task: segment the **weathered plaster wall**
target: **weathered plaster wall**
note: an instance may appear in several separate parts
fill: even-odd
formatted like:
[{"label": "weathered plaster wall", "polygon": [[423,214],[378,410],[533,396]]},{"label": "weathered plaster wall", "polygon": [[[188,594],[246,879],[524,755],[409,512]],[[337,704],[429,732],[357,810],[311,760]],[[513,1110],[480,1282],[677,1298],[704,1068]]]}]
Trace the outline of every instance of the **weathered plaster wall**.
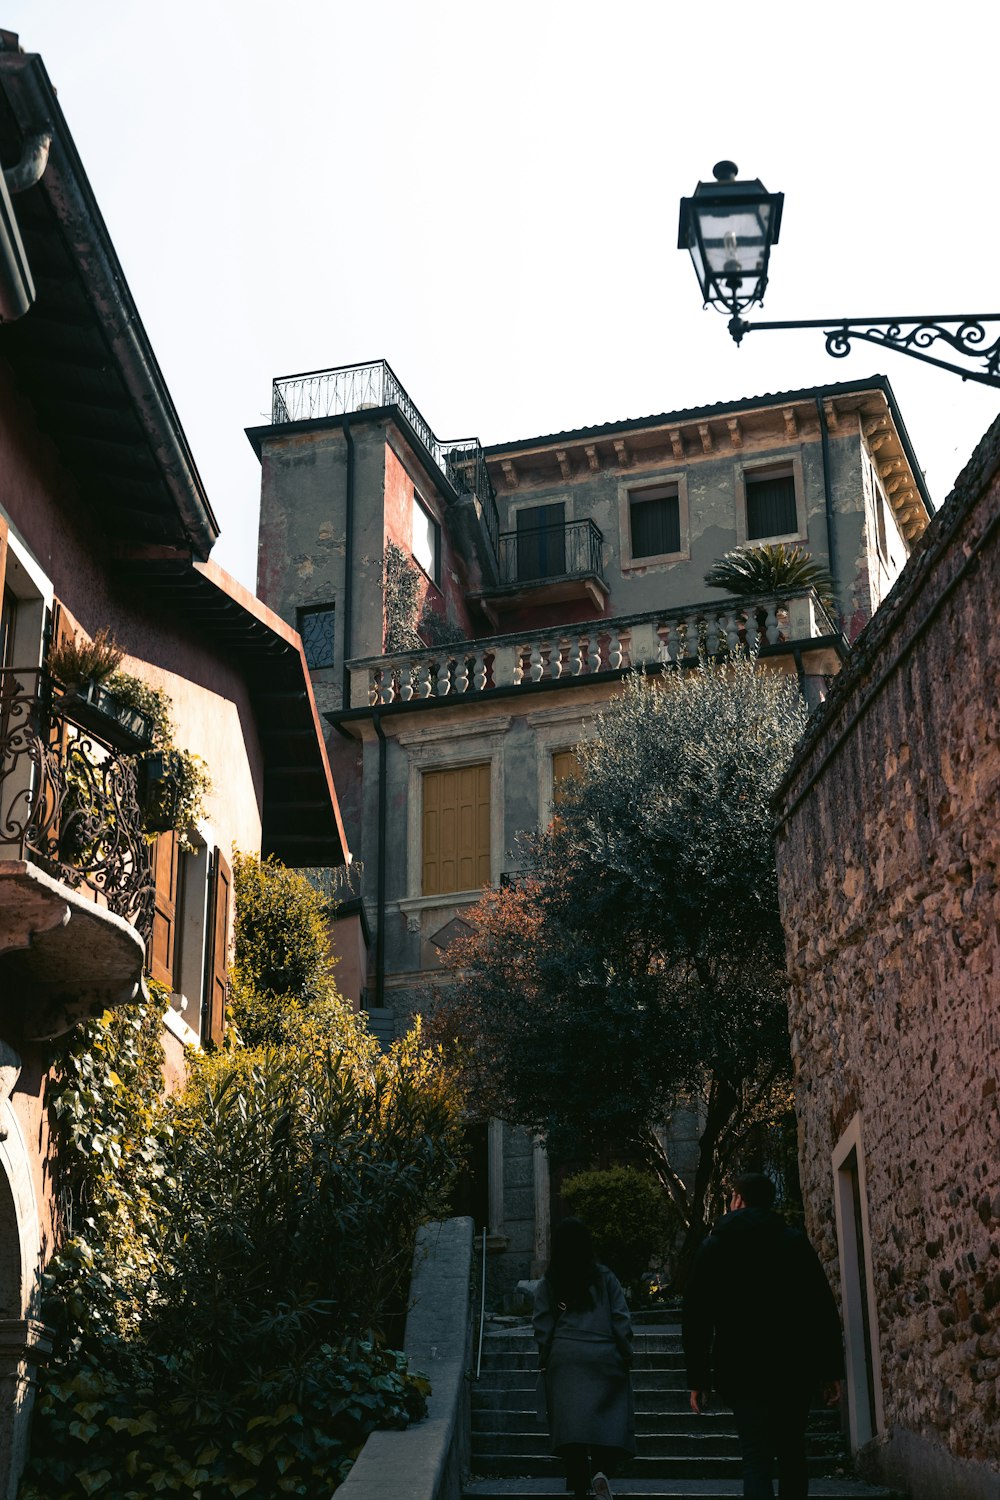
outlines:
[{"label": "weathered plaster wall", "polygon": [[834,689],[781,794],[777,868],[791,979],[790,1014],[803,1183],[812,1231],[832,1278],[838,1278],[831,1155],[851,1119],[860,1112],[886,1425],[873,1457],[884,1476],[907,1484],[916,1498],[1000,1494],[1000,940],[1000,656],[993,620],[1000,583],[1000,421],[984,440]]},{"label": "weathered plaster wall", "polygon": [[[653,465],[639,462],[628,468],[579,473],[559,483],[531,483],[530,473],[514,490],[507,489],[498,496],[502,531],[515,531],[518,509],[563,501],[567,522],[591,517],[603,534],[605,577],[611,591],[603,612],[609,617],[679,606],[718,597],[702,580],[714,562],[737,545],[737,495],[739,466],[765,459],[776,463],[800,461],[806,508],[806,533],[802,543],[821,563],[832,566],[841,586],[841,604],[845,620],[853,619],[860,607],[866,620],[871,610],[867,568],[862,564],[867,549],[860,430],[853,426],[829,437],[830,477],[834,518],[832,555],[828,535],[822,447],[818,432],[797,442],[749,442],[741,449]],[[628,491],[676,481],[686,476],[689,558],[672,562],[622,567],[628,541],[622,534],[625,511],[621,501]],[[581,602],[555,613],[526,609],[509,628],[594,617],[593,607]]]}]

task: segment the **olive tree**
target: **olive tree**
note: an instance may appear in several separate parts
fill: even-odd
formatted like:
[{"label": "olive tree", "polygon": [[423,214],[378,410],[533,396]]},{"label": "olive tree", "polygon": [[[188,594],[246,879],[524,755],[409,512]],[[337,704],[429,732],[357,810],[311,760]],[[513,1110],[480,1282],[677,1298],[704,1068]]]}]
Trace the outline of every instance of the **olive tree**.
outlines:
[{"label": "olive tree", "polygon": [[[522,841],[523,875],[512,888],[488,891],[470,916],[476,930],[448,950],[453,982],[439,988],[436,1026],[458,1044],[472,1095],[484,1111],[546,1132],[554,1154],[577,1159],[611,1149],[644,1153],[688,1227],[682,1263],[702,1236],[713,1199],[753,1126],[787,1102],[789,1063],[785,1005],[784,949],[778,909],[770,802],[807,717],[794,681],[745,658],[655,678],[633,675],[599,716],[594,734],[579,747],[580,775],[566,787],[550,826]],[[674,1162],[669,1118],[682,1105],[695,1111],[699,1138],[697,1169],[684,1181]]]}]

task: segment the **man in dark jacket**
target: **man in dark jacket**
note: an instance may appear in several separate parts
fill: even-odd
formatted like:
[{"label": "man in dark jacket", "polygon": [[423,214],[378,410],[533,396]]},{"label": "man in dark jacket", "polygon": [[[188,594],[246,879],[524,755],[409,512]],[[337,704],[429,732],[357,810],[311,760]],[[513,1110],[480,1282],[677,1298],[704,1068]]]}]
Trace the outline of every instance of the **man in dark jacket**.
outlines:
[{"label": "man in dark jacket", "polygon": [[699,1248],[684,1296],[683,1336],[692,1411],[700,1414],[713,1386],[733,1409],[742,1449],[744,1494],[750,1500],[772,1500],[774,1471],[777,1466],[781,1500],[804,1500],[808,1492],[805,1430],[810,1406],[821,1389],[827,1405],[838,1403],[844,1363],[837,1307],[816,1253],[803,1233],[790,1227],[773,1211],[774,1185],[761,1174],[747,1174],[734,1179],[730,1209]]}]

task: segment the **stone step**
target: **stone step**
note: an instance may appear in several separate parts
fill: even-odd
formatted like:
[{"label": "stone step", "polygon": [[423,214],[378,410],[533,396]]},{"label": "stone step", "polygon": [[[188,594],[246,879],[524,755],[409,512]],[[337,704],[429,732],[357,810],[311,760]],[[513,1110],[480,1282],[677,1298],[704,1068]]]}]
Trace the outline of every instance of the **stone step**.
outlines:
[{"label": "stone step", "polygon": [[[689,1410],[666,1411],[659,1407],[653,1410],[636,1411],[636,1429],[639,1434],[677,1434],[686,1436],[698,1433],[733,1435],[735,1430],[732,1414],[724,1409],[696,1415]],[[479,1433],[508,1432],[543,1434],[547,1429],[539,1420],[535,1406],[533,1401],[520,1410],[504,1405],[490,1408],[475,1406],[472,1415],[473,1442],[477,1442]],[[832,1411],[814,1412],[810,1417],[809,1437],[839,1433],[839,1415]]]},{"label": "stone step", "polygon": [[[537,1380],[526,1381],[522,1378],[517,1386],[507,1379],[503,1384],[492,1381],[472,1385],[471,1402],[474,1411],[518,1410],[535,1412],[537,1405],[536,1398]],[[634,1383],[633,1387],[637,1419],[665,1412],[672,1413],[689,1412],[689,1394],[686,1385],[677,1384],[673,1387],[647,1387]]]},{"label": "stone step", "polygon": [[[638,1433],[636,1440],[638,1458],[659,1458],[667,1460],[686,1457],[695,1459],[733,1457],[739,1454],[738,1440],[734,1432],[718,1432],[656,1433]],[[530,1430],[514,1431],[488,1429],[473,1431],[473,1468],[480,1468],[479,1455],[521,1455],[532,1462],[547,1454],[548,1442],[546,1434]]]},{"label": "stone step", "polygon": [[[621,1488],[633,1479],[653,1480],[658,1482],[683,1480],[694,1481],[739,1480],[740,1462],[738,1456],[675,1456],[635,1457],[622,1466]],[[480,1452],[473,1456],[472,1467],[475,1478],[498,1477],[531,1477],[548,1479],[557,1492],[563,1481],[564,1469],[558,1460],[548,1454],[520,1455]],[[830,1467],[829,1459],[810,1459],[810,1473],[819,1476]]]},{"label": "stone step", "polygon": [[[636,1390],[687,1390],[685,1372],[682,1367],[638,1369],[632,1383]],[[538,1373],[537,1364],[533,1367],[527,1366],[522,1368],[487,1370],[483,1369],[478,1384],[508,1390],[535,1388]]]},{"label": "stone step", "polygon": [[[484,1347],[480,1371],[515,1369],[530,1369],[538,1371],[538,1354],[536,1349],[488,1349]],[[638,1370],[651,1368],[672,1369],[685,1369],[684,1357],[680,1349],[658,1349],[638,1348],[634,1355],[633,1368]]]},{"label": "stone step", "polygon": [[[731,1500],[743,1494],[741,1479],[695,1480],[673,1479],[665,1482],[654,1479],[632,1478],[612,1481],[614,1500]],[[547,1478],[517,1476],[474,1479],[468,1481],[463,1491],[463,1500],[566,1500],[565,1483]],[[866,1484],[847,1478],[817,1478],[810,1481],[810,1500],[906,1500],[899,1492]]]}]

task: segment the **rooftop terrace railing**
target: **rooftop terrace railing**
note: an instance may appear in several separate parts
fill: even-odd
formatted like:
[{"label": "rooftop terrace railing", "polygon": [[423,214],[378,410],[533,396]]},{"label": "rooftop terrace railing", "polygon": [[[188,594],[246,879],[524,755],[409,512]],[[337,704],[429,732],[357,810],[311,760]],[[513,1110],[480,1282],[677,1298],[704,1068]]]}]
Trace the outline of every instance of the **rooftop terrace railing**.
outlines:
[{"label": "rooftop terrace railing", "polygon": [[60,710],[58,687],[43,670],[7,670],[0,672],[0,860],[28,860],[73,889],[86,887],[98,902],[131,923],[147,943],[151,934],[155,894],[149,853],[139,804],[136,757],[120,753]]},{"label": "rooftop terrace railing", "polygon": [[445,442],[438,439],[386,360],[382,360],[277,378],[272,383],[272,421],[274,425],[325,418],[394,405],[400,411],[436,465],[458,491],[474,493],[482,506],[484,521],[496,556],[498,550],[499,520],[494,491],[481,445],[476,438]]}]

